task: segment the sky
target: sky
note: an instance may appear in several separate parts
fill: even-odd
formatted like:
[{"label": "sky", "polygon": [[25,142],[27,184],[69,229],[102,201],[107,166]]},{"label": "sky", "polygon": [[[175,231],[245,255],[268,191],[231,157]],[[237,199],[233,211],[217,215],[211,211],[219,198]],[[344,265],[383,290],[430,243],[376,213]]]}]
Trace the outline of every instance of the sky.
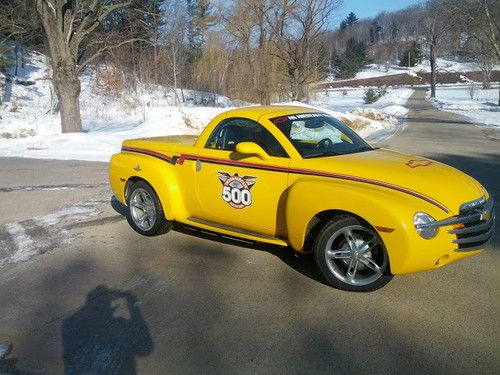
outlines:
[{"label": "sky", "polygon": [[423,0],[344,0],[342,8],[340,10],[337,14],[339,14],[338,18],[339,22],[348,15],[351,11],[355,13],[359,19],[370,18],[375,16],[382,11],[392,11],[402,9],[414,4],[421,3]]}]

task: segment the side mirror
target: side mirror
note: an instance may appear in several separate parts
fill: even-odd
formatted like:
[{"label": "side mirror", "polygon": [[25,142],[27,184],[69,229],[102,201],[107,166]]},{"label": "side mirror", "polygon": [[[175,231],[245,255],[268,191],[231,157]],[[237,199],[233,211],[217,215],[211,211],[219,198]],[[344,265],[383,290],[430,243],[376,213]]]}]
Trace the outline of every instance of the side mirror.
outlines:
[{"label": "side mirror", "polygon": [[249,155],[254,155],[261,159],[262,160],[269,160],[270,156],[257,144],[253,142],[241,142],[236,145],[236,151],[239,153]]}]

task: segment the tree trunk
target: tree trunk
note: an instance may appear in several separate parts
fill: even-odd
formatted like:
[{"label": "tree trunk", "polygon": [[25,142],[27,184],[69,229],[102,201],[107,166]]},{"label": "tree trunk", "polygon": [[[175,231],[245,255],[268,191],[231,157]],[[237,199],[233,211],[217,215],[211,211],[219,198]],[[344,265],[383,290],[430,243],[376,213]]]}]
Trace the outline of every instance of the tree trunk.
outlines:
[{"label": "tree trunk", "polygon": [[430,97],[435,99],[436,93],[436,55],[435,46],[433,42],[430,46],[430,55],[431,75],[431,93]]},{"label": "tree trunk", "polygon": [[82,132],[79,98],[81,89],[81,85],[79,80],[75,52],[71,50],[61,29],[61,19],[62,15],[54,10],[52,3],[40,1],[37,1],[37,9],[46,33],[51,60],[52,72],[52,82],[59,102],[59,106],[61,117],[61,129],[63,133],[78,132]]},{"label": "tree trunk", "polygon": [[59,101],[59,108],[61,112],[61,129],[63,133],[77,133],[82,131],[82,120],[80,114],[80,82],[77,77],[74,79],[67,79],[67,77],[62,77],[62,79],[54,79],[54,88],[56,92],[57,98]]},{"label": "tree trunk", "polygon": [[81,90],[81,86],[76,69],[76,65],[71,58],[65,62],[61,61],[56,57],[52,58],[53,80],[54,89],[58,98],[61,118],[61,129],[63,133],[81,132],[82,128],[79,99]]}]

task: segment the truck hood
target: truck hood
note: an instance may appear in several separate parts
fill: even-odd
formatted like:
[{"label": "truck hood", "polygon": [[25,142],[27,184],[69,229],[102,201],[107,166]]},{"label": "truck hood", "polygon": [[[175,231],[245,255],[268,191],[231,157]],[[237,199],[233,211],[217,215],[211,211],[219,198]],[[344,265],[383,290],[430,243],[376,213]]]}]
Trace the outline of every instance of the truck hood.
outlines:
[{"label": "truck hood", "polygon": [[481,197],[487,194],[485,190],[475,179],[452,167],[436,161],[413,155],[406,154],[384,149],[377,149],[372,151],[328,157],[307,159],[303,160],[305,166],[310,169],[340,176],[345,179],[369,183],[381,186],[385,186],[414,195],[429,201],[434,201],[434,205],[439,204],[440,208],[453,214],[458,214],[458,210],[461,204]]}]

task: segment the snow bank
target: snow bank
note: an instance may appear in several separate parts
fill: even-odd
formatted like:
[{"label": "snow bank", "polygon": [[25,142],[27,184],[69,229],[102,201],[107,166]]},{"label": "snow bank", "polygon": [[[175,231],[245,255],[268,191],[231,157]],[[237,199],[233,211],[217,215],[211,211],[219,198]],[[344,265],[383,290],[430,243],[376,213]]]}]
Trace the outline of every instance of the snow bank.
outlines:
[{"label": "snow bank", "polygon": [[368,105],[364,103],[363,97],[366,89],[352,88],[344,87],[346,88],[331,89],[324,91],[318,92],[312,101],[313,105],[334,109],[341,112],[348,112],[358,108],[373,108],[383,113],[398,117],[404,117],[408,111],[404,107],[413,90],[409,88],[387,88],[387,93],[380,98],[377,102]]},{"label": "snow bank", "polygon": [[[169,107],[149,110],[146,121],[141,123],[132,118],[112,121],[94,120],[84,120],[84,133],[55,134],[49,135],[36,135],[31,137],[14,139],[0,138],[0,156],[40,158],[95,161],[109,161],[111,155],[119,151],[123,140],[130,138],[148,137],[166,135],[199,134],[209,120],[226,109],[220,108],[185,108]],[[55,116],[51,121],[58,122],[59,118]]]},{"label": "snow bank", "polygon": [[305,104],[300,102],[293,102],[288,104],[299,106],[303,106],[306,108],[311,108],[322,111],[332,116],[337,118],[346,124],[358,133],[362,137],[370,137],[372,142],[379,138],[373,135],[376,133],[394,133],[400,124],[398,120],[392,116],[383,113],[373,108],[355,108],[350,111],[340,112],[330,109],[329,107]]},{"label": "snow bank", "polygon": [[[449,111],[466,117],[472,122],[476,124],[491,126],[500,128],[500,108],[498,105],[498,99],[499,91],[498,86],[489,89],[483,90],[479,84],[471,84],[469,85],[437,86],[436,93],[436,98],[432,100],[434,106],[441,110]],[[428,99],[431,92],[427,92]]]}]

